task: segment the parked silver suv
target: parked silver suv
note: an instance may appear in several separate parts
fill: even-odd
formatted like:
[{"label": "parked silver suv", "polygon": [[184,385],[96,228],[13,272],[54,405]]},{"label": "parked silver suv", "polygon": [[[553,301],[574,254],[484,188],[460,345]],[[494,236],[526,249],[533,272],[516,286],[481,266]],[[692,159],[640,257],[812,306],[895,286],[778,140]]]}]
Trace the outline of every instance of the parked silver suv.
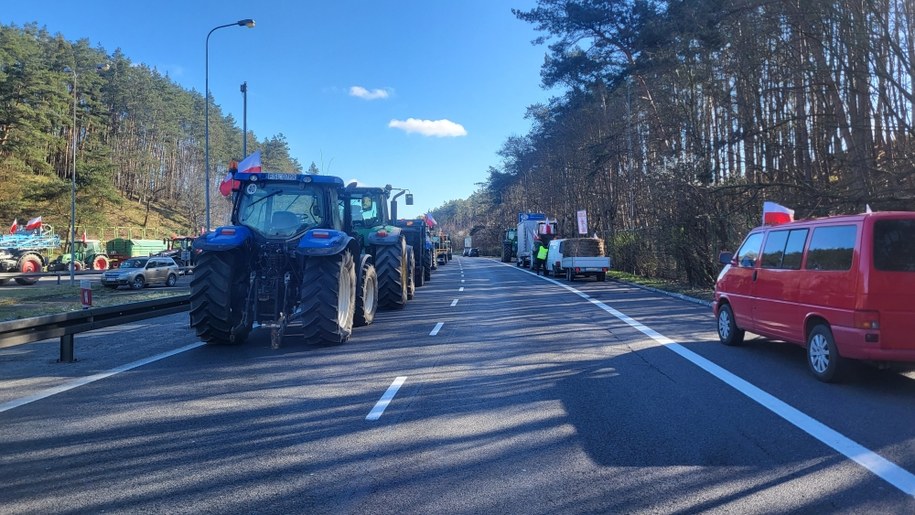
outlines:
[{"label": "parked silver suv", "polygon": [[175,261],[170,257],[152,256],[154,257],[139,257],[126,260],[120,264],[119,268],[107,271],[102,274],[101,283],[105,287],[113,289],[123,285],[129,286],[133,289],[141,289],[150,284],[161,283],[169,287],[175,286],[178,280],[179,268]]}]

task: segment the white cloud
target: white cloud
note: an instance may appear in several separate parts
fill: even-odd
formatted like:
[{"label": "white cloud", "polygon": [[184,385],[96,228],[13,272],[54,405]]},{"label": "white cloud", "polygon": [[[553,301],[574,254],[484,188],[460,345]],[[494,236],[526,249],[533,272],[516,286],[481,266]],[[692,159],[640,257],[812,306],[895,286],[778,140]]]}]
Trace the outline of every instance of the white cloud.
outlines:
[{"label": "white cloud", "polygon": [[379,89],[369,90],[361,86],[352,86],[349,91],[349,95],[367,100],[385,99],[390,96],[390,92],[387,88],[383,89]]},{"label": "white cloud", "polygon": [[466,136],[467,132],[463,126],[459,124],[446,119],[438,120],[424,120],[409,118],[406,120],[391,120],[387,127],[400,129],[408,133],[418,133],[425,136],[442,137],[455,137]]}]

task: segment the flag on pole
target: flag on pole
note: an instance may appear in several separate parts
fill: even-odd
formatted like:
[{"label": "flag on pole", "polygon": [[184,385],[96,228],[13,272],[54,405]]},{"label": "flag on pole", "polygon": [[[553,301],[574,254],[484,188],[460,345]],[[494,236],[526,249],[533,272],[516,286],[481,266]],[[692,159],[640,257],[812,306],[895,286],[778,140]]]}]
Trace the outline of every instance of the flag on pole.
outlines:
[{"label": "flag on pole", "polygon": [[42,223],[42,215],[37,217],[33,218],[28,221],[25,227],[26,230],[34,230],[40,228]]},{"label": "flag on pole", "polygon": [[765,200],[763,208],[763,225],[777,225],[794,221],[794,210],[788,208],[774,202],[766,201]]},{"label": "flag on pole", "polygon": [[18,219],[14,219],[14,221],[11,226],[9,230],[10,235],[11,234],[15,234],[17,231],[19,226],[18,225]]},{"label": "flag on pole", "polygon": [[438,224],[434,218],[433,218],[431,214],[427,213],[423,216],[425,217],[425,221],[428,227],[432,228],[433,227]]},{"label": "flag on pole", "polygon": [[260,151],[256,151],[243,160],[234,168],[230,166],[228,172],[219,186],[220,193],[224,196],[229,196],[233,190],[237,190],[240,186],[240,181],[234,180],[234,173],[238,172],[247,173],[258,173],[262,171]]}]

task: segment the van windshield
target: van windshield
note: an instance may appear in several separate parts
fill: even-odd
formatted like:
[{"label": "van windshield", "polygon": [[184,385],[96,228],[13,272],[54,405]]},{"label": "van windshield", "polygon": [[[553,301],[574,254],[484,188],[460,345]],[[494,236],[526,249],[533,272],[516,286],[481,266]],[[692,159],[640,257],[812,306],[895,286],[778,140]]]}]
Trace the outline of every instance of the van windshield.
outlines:
[{"label": "van windshield", "polygon": [[915,272],[915,220],[877,220],[874,229],[873,246],[874,266],[877,270],[888,271]]}]

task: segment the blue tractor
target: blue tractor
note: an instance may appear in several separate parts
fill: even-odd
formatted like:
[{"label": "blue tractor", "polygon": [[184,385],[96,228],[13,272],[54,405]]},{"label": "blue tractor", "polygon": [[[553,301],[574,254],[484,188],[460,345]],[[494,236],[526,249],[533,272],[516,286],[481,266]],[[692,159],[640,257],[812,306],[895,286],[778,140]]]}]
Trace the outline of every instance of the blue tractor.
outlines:
[{"label": "blue tractor", "polygon": [[300,322],[305,342],[344,343],[351,335],[353,326],[372,322],[377,305],[377,279],[370,256],[361,255],[359,243],[347,233],[343,201],[343,183],[340,178],[320,175],[263,173],[235,173],[231,225],[221,227],[198,238],[193,247],[200,250],[191,285],[190,324],[202,340],[214,344],[238,344],[246,339],[255,322],[271,330],[271,346],[278,349],[288,324]]}]

